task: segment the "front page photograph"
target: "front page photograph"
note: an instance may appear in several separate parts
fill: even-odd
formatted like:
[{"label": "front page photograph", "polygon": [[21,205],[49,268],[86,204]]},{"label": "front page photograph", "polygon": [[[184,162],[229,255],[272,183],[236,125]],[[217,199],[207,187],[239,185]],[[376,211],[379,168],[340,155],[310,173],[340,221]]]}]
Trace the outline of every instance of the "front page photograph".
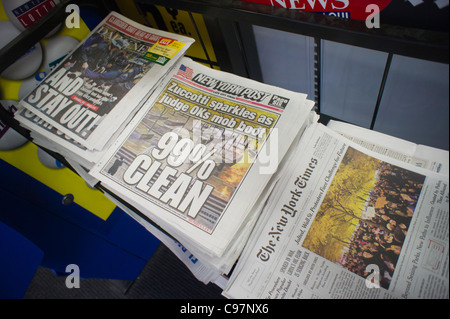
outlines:
[{"label": "front page photograph", "polygon": [[87,148],[101,150],[113,133],[118,130],[125,121],[130,118],[141,104],[142,99],[150,94],[160,80],[183,54],[194,40],[189,38],[149,28],[138,24],[112,11],[91,33],[80,45],[76,48],[43,80],[41,84],[20,102],[23,107],[33,112],[49,124],[55,127],[70,138]]}]

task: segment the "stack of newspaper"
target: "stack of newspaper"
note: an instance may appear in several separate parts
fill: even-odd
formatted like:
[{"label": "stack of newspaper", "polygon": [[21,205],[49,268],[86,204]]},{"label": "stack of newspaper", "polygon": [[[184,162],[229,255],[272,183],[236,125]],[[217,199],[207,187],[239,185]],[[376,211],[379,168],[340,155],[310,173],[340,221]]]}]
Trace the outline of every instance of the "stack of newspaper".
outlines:
[{"label": "stack of newspaper", "polygon": [[211,69],[186,58],[182,58],[180,62],[163,80],[160,86],[147,100],[132,120],[89,173],[111,191],[132,205],[179,241],[214,275],[205,281],[214,279],[221,274],[229,272],[240,254],[270,190],[274,184],[270,181],[279,164],[309,118],[314,103],[306,99],[306,95],[285,90]]},{"label": "stack of newspaper", "polygon": [[161,80],[174,66],[193,42],[193,39],[146,27],[136,23],[113,11],[47,76],[43,82],[20,102],[20,111],[16,113],[16,117],[21,124],[30,130],[35,143],[61,154],[89,170],[134,115]]}]

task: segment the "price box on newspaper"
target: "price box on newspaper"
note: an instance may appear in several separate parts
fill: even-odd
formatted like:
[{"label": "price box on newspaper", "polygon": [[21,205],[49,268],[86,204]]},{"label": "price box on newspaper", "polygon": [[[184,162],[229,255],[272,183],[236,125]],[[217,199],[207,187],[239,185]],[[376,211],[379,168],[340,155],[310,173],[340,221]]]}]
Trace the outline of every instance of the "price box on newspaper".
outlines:
[{"label": "price box on newspaper", "polygon": [[152,46],[144,56],[144,58],[157,64],[164,65],[171,59],[184,47],[184,43],[168,38],[161,38]]}]

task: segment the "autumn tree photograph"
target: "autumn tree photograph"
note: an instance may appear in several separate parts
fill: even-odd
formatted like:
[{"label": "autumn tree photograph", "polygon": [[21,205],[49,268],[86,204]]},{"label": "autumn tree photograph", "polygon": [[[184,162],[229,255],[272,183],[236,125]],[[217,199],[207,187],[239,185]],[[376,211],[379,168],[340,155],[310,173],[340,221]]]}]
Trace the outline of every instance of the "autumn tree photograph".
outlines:
[{"label": "autumn tree photograph", "polygon": [[398,259],[424,182],[425,176],[416,173],[400,167],[378,160],[349,147],[343,158],[306,236],[302,246],[323,257],[365,278],[370,274],[366,270],[368,265],[377,265],[380,271],[379,283],[381,287],[388,289],[393,276]]}]

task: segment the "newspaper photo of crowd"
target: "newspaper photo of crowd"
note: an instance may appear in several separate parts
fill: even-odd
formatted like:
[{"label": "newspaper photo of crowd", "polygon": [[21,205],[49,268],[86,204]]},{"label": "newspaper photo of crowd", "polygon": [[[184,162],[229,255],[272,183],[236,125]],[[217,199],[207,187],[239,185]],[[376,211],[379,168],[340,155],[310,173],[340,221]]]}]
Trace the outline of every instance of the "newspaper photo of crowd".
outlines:
[{"label": "newspaper photo of crowd", "polygon": [[92,103],[100,107],[96,113],[101,115],[106,114],[114,107],[114,102],[119,101],[148,71],[153,63],[142,58],[146,51],[151,47],[151,43],[143,42],[132,38],[122,33],[107,26],[103,26],[92,35],[78,48],[69,57],[62,66],[70,72],[68,76],[73,78],[80,77],[84,79],[85,83],[84,92],[94,91],[92,101],[98,100],[100,103]]},{"label": "newspaper photo of crowd", "polygon": [[374,216],[366,221],[362,221],[356,230],[351,241],[342,266],[359,275],[365,277],[369,274],[366,270],[367,265],[373,264],[379,266],[379,283],[381,287],[388,288],[390,283],[409,227],[411,222],[424,181],[424,176],[415,173],[397,166],[383,162],[378,172],[378,180],[371,194],[368,206],[374,208]]},{"label": "newspaper photo of crowd", "polygon": [[[388,289],[390,284],[406,238],[423,185],[425,177],[412,171],[370,157],[354,149],[349,148],[336,174],[304,242],[303,246],[354,273],[364,278],[372,274],[371,278],[376,277],[378,286]],[[356,173],[366,176],[364,184],[358,184]],[[378,267],[380,273],[374,274],[370,264]]]}]

